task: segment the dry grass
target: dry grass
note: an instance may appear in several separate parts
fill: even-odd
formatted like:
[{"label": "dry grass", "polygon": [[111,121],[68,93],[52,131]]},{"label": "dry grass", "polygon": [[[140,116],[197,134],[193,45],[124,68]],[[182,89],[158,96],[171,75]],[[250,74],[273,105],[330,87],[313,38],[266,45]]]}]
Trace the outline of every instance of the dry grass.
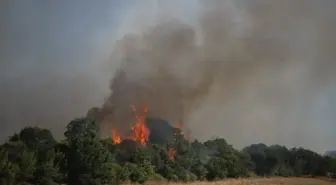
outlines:
[{"label": "dry grass", "polygon": [[[328,181],[327,179],[323,179],[303,178],[258,178],[256,179],[233,179],[224,181],[210,182],[198,182],[188,183],[188,185],[327,185],[336,184],[336,182],[332,181]],[[164,185],[162,184],[169,185],[187,185],[184,183],[177,183],[157,182],[149,182],[145,184],[148,185]]]}]

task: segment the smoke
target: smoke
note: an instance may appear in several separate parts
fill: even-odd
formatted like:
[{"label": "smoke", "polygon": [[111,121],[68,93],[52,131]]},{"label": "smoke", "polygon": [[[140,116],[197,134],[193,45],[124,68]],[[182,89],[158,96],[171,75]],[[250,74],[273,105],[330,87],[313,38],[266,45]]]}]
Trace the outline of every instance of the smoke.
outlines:
[{"label": "smoke", "polygon": [[[335,116],[331,113],[334,87],[336,54],[332,51],[336,44],[334,34],[336,28],[333,22],[335,2],[331,0],[314,1],[310,0],[289,1],[245,0],[231,1],[180,1],[147,1],[135,5],[133,10],[140,10],[141,15],[136,13],[123,17],[118,34],[121,38],[116,42],[108,64],[95,62],[71,66],[64,61],[63,65],[37,63],[37,68],[30,69],[24,62],[7,75],[22,74],[19,69],[24,70],[26,80],[20,84],[19,80],[7,80],[2,87],[7,91],[1,91],[1,101],[6,103],[2,108],[0,118],[7,123],[37,124],[33,120],[41,122],[41,126],[47,125],[52,128],[64,128],[65,121],[81,114],[90,107],[100,103],[108,87],[108,80],[119,67],[110,84],[110,94],[100,108],[93,110],[102,121],[102,129],[108,136],[112,126],[126,133],[133,121],[129,104],[134,104],[139,108],[144,104],[149,106],[151,117],[157,117],[168,120],[173,126],[181,119],[186,129],[190,129],[193,137],[200,139],[208,139],[212,137],[223,137],[236,146],[241,147],[247,144],[263,142],[268,144],[277,143],[289,146],[303,146],[319,151],[335,147],[332,122]],[[86,20],[82,30],[97,26],[91,22],[101,22],[100,28],[108,30],[109,20],[100,20],[104,15],[97,15],[97,19],[79,18],[74,20]],[[82,47],[68,49],[75,55],[79,53],[82,57],[78,60],[85,59],[85,51],[99,50],[92,45],[84,51]],[[38,60],[62,61],[62,57],[58,59],[55,50],[51,48],[52,57],[42,57]],[[50,39],[51,35],[41,35],[53,44],[59,39]],[[103,3],[90,13],[103,12]],[[41,41],[39,31],[31,39]],[[34,52],[40,52],[44,45],[36,43],[39,47]],[[63,19],[76,16],[71,14],[64,15]],[[149,8],[152,13],[142,16]],[[72,74],[72,69],[79,71],[77,75]],[[41,33],[50,33],[52,28]],[[99,60],[91,55],[90,60]],[[131,16],[138,17],[132,21]],[[93,44],[88,42],[79,45]],[[112,49],[108,46],[104,50]]]},{"label": "smoke", "polygon": [[57,1],[41,1],[37,0],[20,2],[16,1],[5,0],[0,2],[0,23],[1,27],[0,32],[0,124],[1,133],[0,140],[3,141],[15,132],[17,132],[25,126],[36,126],[51,129],[57,138],[63,137],[65,127],[72,119],[85,115],[88,109],[101,104],[108,91],[108,83],[112,72],[104,70],[108,65],[106,61],[112,49],[111,45],[114,41],[113,31],[119,24],[119,19],[122,14],[119,9],[123,9],[126,3],[107,1],[96,3],[89,0]]},{"label": "smoke", "polygon": [[132,121],[130,104],[149,106],[151,116],[168,120],[175,126],[179,120],[183,120],[185,128],[191,129],[194,138],[207,139],[213,136],[223,136],[238,146],[253,142],[279,143],[294,146],[307,146],[319,149],[330,145],[325,143],[327,131],[317,125],[326,119],[316,119],[315,99],[323,92],[332,85],[336,64],[336,56],[331,50],[335,45],[333,30],[335,26],[332,19],[332,9],[327,8],[335,3],[328,1],[279,1],[275,2],[256,0],[254,1],[221,1],[201,2],[201,12],[196,25],[191,25],[187,22],[173,17],[158,16],[153,25],[148,26],[139,33],[125,35],[117,44],[111,60],[123,65],[111,82],[111,95],[102,107],[100,115],[103,121],[104,131],[108,131],[111,126],[116,127],[121,130],[128,130]]}]

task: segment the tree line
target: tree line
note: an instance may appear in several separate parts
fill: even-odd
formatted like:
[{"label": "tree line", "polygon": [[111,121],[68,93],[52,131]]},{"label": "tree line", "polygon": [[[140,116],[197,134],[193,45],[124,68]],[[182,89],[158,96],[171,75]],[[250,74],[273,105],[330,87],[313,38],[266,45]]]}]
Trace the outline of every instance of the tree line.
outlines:
[{"label": "tree line", "polygon": [[116,145],[111,138],[101,139],[99,132],[99,124],[92,119],[86,118],[72,120],[68,125],[64,134],[65,139],[57,142],[49,130],[35,127],[27,127],[10,137],[0,148],[0,184],[7,185],[17,184],[52,185],[60,184],[77,185],[88,185],[119,184],[127,181],[136,182],[142,184],[149,180],[187,181],[211,181],[232,178],[260,176],[324,176],[328,173],[336,173],[336,160],[333,156],[322,155],[310,150],[302,148],[289,148],[277,145],[268,146],[264,144],[254,144],[246,147],[242,150],[235,149],[222,138],[218,138],[202,142],[196,140],[192,141],[187,141],[179,129],[172,129],[173,133],[168,139],[153,135],[145,146],[132,140],[124,140]]}]

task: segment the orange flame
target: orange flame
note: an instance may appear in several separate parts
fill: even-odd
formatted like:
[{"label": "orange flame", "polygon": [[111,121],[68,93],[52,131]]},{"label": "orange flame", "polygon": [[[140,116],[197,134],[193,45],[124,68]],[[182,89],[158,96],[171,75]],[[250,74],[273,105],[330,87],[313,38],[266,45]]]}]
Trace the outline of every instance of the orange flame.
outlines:
[{"label": "orange flame", "polygon": [[179,121],[177,125],[177,127],[180,131],[180,133],[184,136],[185,140],[188,140],[189,142],[190,138],[190,132],[186,131],[188,132],[185,132],[183,126],[182,121]]},{"label": "orange flame", "polygon": [[176,151],[174,149],[170,148],[168,151],[169,158],[172,160],[174,160],[176,155]]},{"label": "orange flame", "polygon": [[112,139],[115,144],[120,144],[122,140],[120,135],[118,135],[117,130],[114,128],[112,128]]},{"label": "orange flame", "polygon": [[182,126],[182,121],[179,121],[177,127],[179,129],[182,131],[183,125]]},{"label": "orange flame", "polygon": [[150,131],[148,127],[146,125],[146,121],[147,117],[148,107],[146,106],[144,107],[141,115],[139,115],[138,116],[137,111],[134,105],[131,105],[131,108],[133,112],[134,116],[136,120],[135,124],[132,126],[133,136],[133,140],[138,141],[143,145],[146,145],[148,142]]}]

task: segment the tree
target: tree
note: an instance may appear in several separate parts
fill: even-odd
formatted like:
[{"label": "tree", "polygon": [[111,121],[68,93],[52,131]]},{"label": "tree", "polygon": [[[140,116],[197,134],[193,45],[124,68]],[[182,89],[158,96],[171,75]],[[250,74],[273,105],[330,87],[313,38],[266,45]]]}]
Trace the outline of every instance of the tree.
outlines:
[{"label": "tree", "polygon": [[15,179],[16,176],[19,170],[17,166],[11,163],[8,158],[8,153],[3,149],[1,149],[0,152],[0,180],[1,184],[4,184],[11,185],[14,183]]},{"label": "tree", "polygon": [[[336,158],[329,155],[321,155],[305,148],[295,148],[289,149],[283,146],[277,145],[254,144],[246,147],[241,151],[236,150],[222,138],[218,138],[204,142],[186,140],[181,130],[170,126],[168,122],[158,119],[152,119],[149,125],[153,134],[149,143],[145,146],[131,139],[125,139],[119,144],[112,143],[111,138],[101,139],[99,135],[99,128],[97,123],[88,116],[86,118],[76,119],[69,123],[65,133],[65,140],[57,142],[49,130],[35,127],[25,127],[18,134],[14,134],[9,140],[0,146],[0,184],[22,184],[51,185],[55,184],[86,185],[120,184],[126,181],[142,184],[151,179],[160,180],[164,178],[169,181],[217,180],[228,178],[247,177],[254,174],[273,176],[299,176],[304,175],[319,176],[324,175],[335,178],[336,170]],[[163,128],[159,123],[164,124]]]},{"label": "tree", "polygon": [[55,162],[57,155],[57,154],[54,150],[50,150],[45,154],[45,158],[44,160],[39,162],[36,168],[36,170],[34,174],[34,184],[39,185],[51,185],[56,184],[55,179],[57,182],[59,175],[59,164]]},{"label": "tree", "polygon": [[36,127],[25,127],[25,128],[21,130],[19,134],[19,138],[29,149],[41,151],[43,152],[52,149],[57,142],[56,141],[49,130]]},{"label": "tree", "polygon": [[130,171],[130,178],[131,182],[136,182],[140,184],[142,184],[148,180],[149,178],[144,170],[135,164],[130,165],[131,168],[129,169]]},{"label": "tree", "polygon": [[33,152],[27,151],[23,151],[21,154],[20,160],[18,162],[19,171],[18,176],[18,180],[21,182],[33,182],[35,170],[36,170],[37,159],[35,153]]},{"label": "tree", "polygon": [[113,173],[114,175],[112,160],[112,156],[108,150],[104,148],[100,141],[99,134],[99,129],[97,124],[94,120],[86,118],[81,119],[77,119],[70,122],[65,133],[68,145],[67,159],[68,177],[68,185],[81,185],[90,184],[95,185],[108,183],[112,181]]},{"label": "tree", "polygon": [[198,160],[196,160],[192,166],[190,171],[194,174],[196,175],[198,180],[205,180],[207,176],[208,172],[208,171],[204,165],[202,163],[200,159]]},{"label": "tree", "polygon": [[228,174],[227,161],[225,161],[225,159],[218,157],[214,157],[209,160],[210,161],[206,164],[206,168],[208,172],[207,176],[207,180],[217,180],[226,178]]},{"label": "tree", "polygon": [[160,174],[169,181],[177,181],[178,179],[178,175],[177,177],[175,169],[171,166],[171,165],[167,164],[165,165],[158,171],[159,173]]},{"label": "tree", "polygon": [[9,141],[2,145],[1,149],[5,151],[5,155],[4,160],[7,160],[9,165],[14,167],[16,172],[15,179],[16,182],[33,182],[37,161],[36,152],[33,150],[28,149],[26,145],[20,140],[13,140],[13,142]]},{"label": "tree", "polygon": [[69,150],[68,143],[67,145],[66,141],[62,141],[58,143],[57,143],[54,148],[55,155],[54,162],[55,168],[56,166],[58,170],[57,177],[55,177],[55,181],[60,184],[65,184],[67,181],[68,166],[67,161],[67,155]]}]

